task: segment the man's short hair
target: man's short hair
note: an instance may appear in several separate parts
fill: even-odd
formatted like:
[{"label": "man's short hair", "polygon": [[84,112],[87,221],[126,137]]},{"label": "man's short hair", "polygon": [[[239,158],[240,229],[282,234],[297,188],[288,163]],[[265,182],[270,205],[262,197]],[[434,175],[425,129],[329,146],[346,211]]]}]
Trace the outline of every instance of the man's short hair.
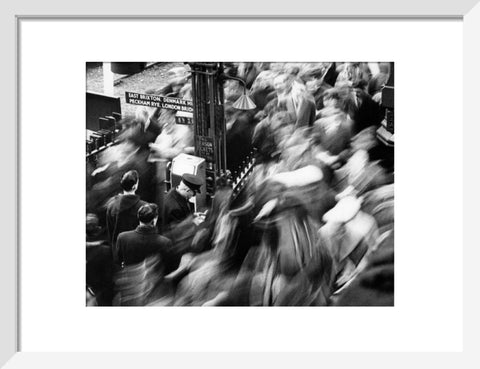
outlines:
[{"label": "man's short hair", "polygon": [[123,190],[127,191],[131,191],[134,186],[138,181],[139,179],[139,175],[137,171],[136,170],[133,170],[126,172],[123,176],[121,180],[121,185]]},{"label": "man's short hair", "polygon": [[158,216],[158,207],[156,204],[152,203],[147,203],[139,208],[137,215],[140,222],[147,224],[151,222],[154,218]]}]

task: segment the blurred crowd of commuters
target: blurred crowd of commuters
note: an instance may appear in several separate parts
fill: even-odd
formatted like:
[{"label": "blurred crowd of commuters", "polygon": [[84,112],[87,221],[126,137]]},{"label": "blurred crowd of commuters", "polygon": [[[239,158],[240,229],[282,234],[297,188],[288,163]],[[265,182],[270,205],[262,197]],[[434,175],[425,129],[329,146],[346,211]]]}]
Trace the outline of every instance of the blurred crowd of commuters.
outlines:
[{"label": "blurred crowd of commuters", "polygon": [[[225,115],[227,134],[227,165],[234,176],[240,171],[244,158],[253,153],[256,161],[248,185],[239,197],[234,198],[228,180],[220,177],[210,210],[200,218],[187,210],[180,218],[172,218],[170,209],[160,215],[154,188],[164,177],[155,172],[147,159],[153,157],[168,162],[181,153],[194,153],[192,127],[175,123],[175,111],[140,107],[135,116],[124,119],[119,143],[106,150],[95,163],[87,167],[87,305],[176,305],[235,305],[273,306],[278,305],[394,305],[394,260],[393,153],[377,140],[376,132],[386,114],[381,102],[381,92],[390,75],[390,63],[225,63],[226,73],[243,79],[257,108],[250,111],[235,110],[232,105],[243,91],[237,81],[225,81]],[[168,84],[161,88],[147,89],[146,93],[192,99],[187,67],[174,67],[168,73]],[[195,194],[196,178],[184,178],[170,196],[188,199]]]}]

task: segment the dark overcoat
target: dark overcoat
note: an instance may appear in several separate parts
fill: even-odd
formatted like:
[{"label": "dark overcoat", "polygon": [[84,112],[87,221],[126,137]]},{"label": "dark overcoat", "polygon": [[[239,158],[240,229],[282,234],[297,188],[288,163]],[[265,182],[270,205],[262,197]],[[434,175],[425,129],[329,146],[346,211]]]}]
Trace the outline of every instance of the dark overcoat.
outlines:
[{"label": "dark overcoat", "polygon": [[118,237],[117,244],[118,260],[126,265],[130,265],[137,264],[149,257],[157,254],[161,256],[164,261],[168,261],[169,256],[169,252],[171,248],[171,241],[167,238],[159,234],[156,227],[153,227],[144,225],[140,225],[134,230],[121,233]]},{"label": "dark overcoat", "polygon": [[107,228],[110,244],[112,245],[115,257],[115,246],[118,235],[122,232],[134,230],[139,223],[137,215],[138,209],[147,202],[140,199],[139,195],[124,194],[120,194],[109,200],[107,208]]},{"label": "dark overcoat", "polygon": [[184,220],[190,215],[192,214],[192,210],[187,199],[182,196],[177,192],[176,188],[172,188],[168,193],[165,198],[164,209],[164,223],[167,228]]}]

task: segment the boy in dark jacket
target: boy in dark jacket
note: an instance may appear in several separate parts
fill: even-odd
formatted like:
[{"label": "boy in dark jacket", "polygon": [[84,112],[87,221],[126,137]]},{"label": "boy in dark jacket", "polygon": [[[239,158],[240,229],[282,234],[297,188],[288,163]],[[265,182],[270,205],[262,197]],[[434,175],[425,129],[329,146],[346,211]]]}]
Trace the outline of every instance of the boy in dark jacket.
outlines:
[{"label": "boy in dark jacket", "polygon": [[140,207],[146,204],[146,202],[142,200],[135,193],[138,187],[139,179],[139,175],[136,170],[132,170],[125,173],[121,180],[121,185],[124,192],[110,199],[107,206],[107,228],[109,240],[111,244],[114,257],[114,261],[116,262],[115,255],[117,255],[116,242],[118,235],[122,232],[134,230],[138,224],[137,214]]}]

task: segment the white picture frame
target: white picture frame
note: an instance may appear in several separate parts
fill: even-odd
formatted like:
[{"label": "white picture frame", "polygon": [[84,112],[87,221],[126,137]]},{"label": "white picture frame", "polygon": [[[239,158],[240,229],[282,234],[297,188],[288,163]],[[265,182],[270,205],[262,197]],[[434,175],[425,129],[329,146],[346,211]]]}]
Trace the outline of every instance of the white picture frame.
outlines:
[{"label": "white picture frame", "polygon": [[[334,367],[403,368],[407,366],[462,368],[477,367],[480,362],[475,340],[479,327],[477,314],[478,302],[475,263],[479,259],[478,242],[475,238],[477,225],[475,214],[480,203],[478,194],[479,176],[473,173],[477,167],[479,127],[476,107],[480,78],[477,71],[480,60],[478,36],[480,32],[480,6],[477,0],[463,0],[440,2],[414,0],[391,3],[368,0],[361,2],[350,0],[337,1],[327,4],[298,2],[287,4],[269,2],[261,4],[251,0],[230,4],[220,1],[184,1],[180,4],[167,4],[151,1],[129,3],[85,1],[74,6],[58,1],[42,3],[40,8],[35,2],[19,0],[13,3],[2,5],[0,28],[3,48],[7,55],[0,59],[4,78],[2,97],[4,113],[3,135],[4,141],[0,147],[3,172],[7,174],[1,181],[4,198],[2,209],[2,246],[0,250],[0,258],[3,262],[0,271],[0,289],[2,296],[0,323],[0,364],[10,369],[36,367],[61,368],[108,367],[123,368],[154,366],[179,367],[248,367],[252,365],[296,367],[314,366],[318,363]],[[133,17],[144,18],[194,18],[198,17],[221,18],[320,18],[399,19],[463,19],[464,29],[463,63],[464,67],[464,110],[463,114],[464,144],[463,149],[464,189],[463,206],[464,228],[463,240],[464,244],[464,337],[462,353],[435,353],[427,354],[401,353],[389,354],[383,353],[281,354],[197,354],[125,353],[120,354],[94,353],[27,353],[18,351],[19,344],[17,317],[19,306],[17,278],[19,272],[17,263],[19,226],[18,221],[18,181],[17,164],[21,144],[18,140],[18,122],[20,118],[17,110],[18,88],[18,24],[24,18],[32,16],[39,19],[53,18],[73,20],[78,17],[97,18]]]}]

